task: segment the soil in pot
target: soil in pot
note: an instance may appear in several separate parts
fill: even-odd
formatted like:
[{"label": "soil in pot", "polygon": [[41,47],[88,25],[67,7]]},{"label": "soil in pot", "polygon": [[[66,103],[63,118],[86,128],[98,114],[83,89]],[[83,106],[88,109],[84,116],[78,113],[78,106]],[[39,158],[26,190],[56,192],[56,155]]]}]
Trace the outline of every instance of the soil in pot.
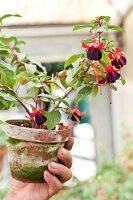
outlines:
[{"label": "soil in pot", "polygon": [[[57,156],[57,152],[59,148],[64,146],[65,142],[69,139],[70,135],[70,129],[64,127],[62,130],[52,130],[50,131],[42,129],[38,129],[28,128],[24,127],[25,122],[27,125],[28,121],[29,120],[24,120],[20,122],[20,120],[10,120],[8,123],[5,123],[4,127],[9,137],[8,142],[8,147],[9,157],[11,172],[12,177],[18,180],[25,182],[45,182],[43,177],[44,171],[48,169],[47,168],[49,162],[52,161],[58,162]],[[18,122],[18,125],[13,125],[17,123]]]}]

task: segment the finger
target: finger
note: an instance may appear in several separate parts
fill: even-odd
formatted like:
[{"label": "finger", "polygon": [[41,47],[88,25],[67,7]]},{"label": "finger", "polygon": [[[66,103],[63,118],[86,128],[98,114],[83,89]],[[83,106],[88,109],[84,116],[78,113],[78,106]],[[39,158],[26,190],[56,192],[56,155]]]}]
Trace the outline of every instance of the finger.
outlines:
[{"label": "finger", "polygon": [[68,150],[71,150],[74,143],[74,138],[72,137],[71,136],[68,142],[67,141],[64,147],[65,148]]},{"label": "finger", "polygon": [[60,181],[63,183],[71,179],[72,178],[72,174],[71,170],[66,167],[63,165],[58,163],[52,162],[50,164],[49,162],[48,168],[51,173],[58,176]]},{"label": "finger", "polygon": [[44,178],[48,185],[48,196],[50,197],[55,194],[59,192],[62,188],[62,184],[58,179],[58,178],[49,172],[47,171],[45,171],[44,174]]},{"label": "finger", "polygon": [[61,163],[65,165],[66,167],[71,168],[72,164],[72,157],[69,151],[63,148],[60,148],[58,151],[58,155],[57,153],[58,158],[61,162]]}]

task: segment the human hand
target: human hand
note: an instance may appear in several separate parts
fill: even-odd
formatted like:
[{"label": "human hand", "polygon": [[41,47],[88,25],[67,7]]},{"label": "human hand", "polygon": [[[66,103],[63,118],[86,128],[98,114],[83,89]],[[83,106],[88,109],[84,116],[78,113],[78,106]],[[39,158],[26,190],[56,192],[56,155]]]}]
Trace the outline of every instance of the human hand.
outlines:
[{"label": "human hand", "polygon": [[46,182],[42,183],[26,183],[13,179],[12,182],[11,192],[8,195],[6,199],[7,200],[47,200],[52,196],[57,193],[61,188],[62,190],[63,183],[67,181],[72,177],[72,173],[70,170],[70,169],[72,165],[72,158],[68,150],[71,150],[72,147],[74,142],[73,138],[69,138],[71,139],[65,144],[65,148],[60,148],[58,151],[58,158],[60,161],[60,163],[50,162],[48,166],[48,170],[50,171],[45,171],[44,174],[44,178]]}]

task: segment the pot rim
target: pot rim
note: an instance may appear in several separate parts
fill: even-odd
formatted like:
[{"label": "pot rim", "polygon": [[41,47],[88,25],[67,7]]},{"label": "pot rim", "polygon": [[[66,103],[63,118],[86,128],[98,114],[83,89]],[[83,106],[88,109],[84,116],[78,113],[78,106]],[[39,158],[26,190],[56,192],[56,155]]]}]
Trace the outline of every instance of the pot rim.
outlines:
[{"label": "pot rim", "polygon": [[68,141],[71,135],[71,130],[68,126],[64,126],[64,129],[59,130],[53,129],[55,130],[42,129],[30,128],[13,124],[12,123],[16,121],[21,122],[28,121],[26,122],[30,121],[26,119],[10,119],[12,120],[7,120],[7,121],[3,123],[3,129],[5,130],[8,137],[19,140],[32,142],[47,143],[60,143]]},{"label": "pot rim", "polygon": [[[52,132],[50,131],[54,132],[52,131],[61,132],[64,130],[70,130],[70,128],[69,127],[65,129],[58,130],[54,129],[48,130],[50,129],[44,129],[40,128],[36,129],[37,128],[32,128],[28,127],[15,125],[11,123],[8,122],[15,121],[22,121],[20,120],[25,121],[30,121],[27,119],[10,119],[8,120],[7,120],[3,123],[6,124],[7,124],[14,127],[20,127],[27,130],[27,129],[31,130],[32,129],[34,131],[38,131],[36,130],[41,131],[45,131]],[[66,127],[68,126],[63,126]]]}]

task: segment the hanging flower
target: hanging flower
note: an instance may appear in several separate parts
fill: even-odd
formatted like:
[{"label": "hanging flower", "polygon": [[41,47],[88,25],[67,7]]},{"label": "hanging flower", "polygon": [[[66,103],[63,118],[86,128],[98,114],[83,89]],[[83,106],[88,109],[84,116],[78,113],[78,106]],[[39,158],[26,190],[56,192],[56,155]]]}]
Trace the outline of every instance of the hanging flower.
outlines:
[{"label": "hanging flower", "polygon": [[105,82],[110,83],[110,84],[116,82],[116,79],[117,81],[120,77],[120,73],[119,75],[118,70],[114,69],[114,67],[110,64],[109,64],[106,69],[106,73]]},{"label": "hanging flower", "polygon": [[111,64],[117,68],[117,69],[121,69],[125,64],[126,66],[127,61],[125,57],[124,57],[122,52],[120,48],[115,48],[115,52],[113,53],[109,53],[108,56],[111,61]]},{"label": "hanging flower", "polygon": [[90,60],[100,60],[102,58],[102,54],[101,50],[105,50],[103,49],[105,48],[103,42],[101,42],[97,44],[95,39],[93,39],[92,42],[93,43],[87,44],[86,45],[83,41],[82,43],[82,47],[86,49],[87,49],[87,58]]},{"label": "hanging flower", "polygon": [[71,120],[73,121],[77,121],[76,117],[77,118],[80,120],[81,120],[81,117],[87,114],[84,112],[80,112],[79,107],[78,109],[78,105],[76,105],[74,109],[72,111],[72,115]]},{"label": "hanging flower", "polygon": [[35,117],[35,120],[38,126],[40,126],[46,121],[46,117],[45,117],[41,114],[42,110],[45,110],[43,109],[38,110],[34,107],[33,106],[32,111],[34,112],[30,113],[30,117],[33,118]]}]

